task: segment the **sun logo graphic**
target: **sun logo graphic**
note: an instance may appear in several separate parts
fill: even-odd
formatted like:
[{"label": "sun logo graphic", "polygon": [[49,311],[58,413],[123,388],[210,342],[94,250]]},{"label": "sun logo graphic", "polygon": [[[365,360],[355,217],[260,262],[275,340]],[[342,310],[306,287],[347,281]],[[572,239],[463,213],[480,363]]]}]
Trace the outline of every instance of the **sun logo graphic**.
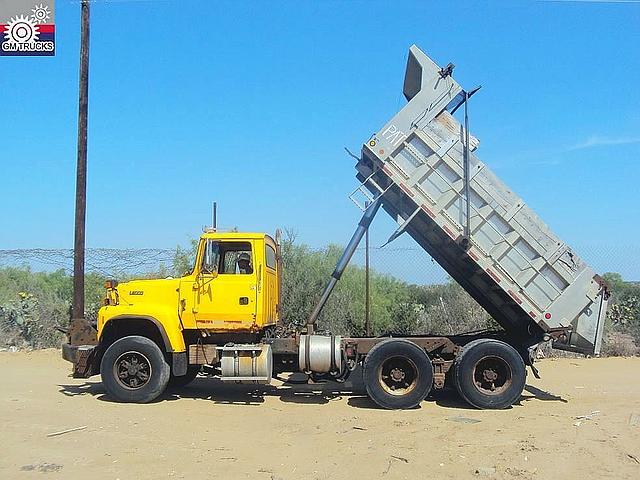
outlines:
[{"label": "sun logo graphic", "polygon": [[34,5],[29,12],[19,12],[20,8],[9,9],[7,5],[14,4],[14,8],[16,2],[0,2],[0,38],[1,44],[0,55],[11,56],[25,55],[36,56],[50,56],[55,54],[55,26],[53,22],[53,0]]},{"label": "sun logo graphic", "polygon": [[9,42],[22,43],[34,42],[38,40],[39,31],[39,27],[33,20],[25,16],[21,15],[11,19],[5,29],[5,40]]},{"label": "sun logo graphic", "polygon": [[38,24],[42,24],[46,23],[46,20],[49,20],[51,15],[49,9],[48,5],[41,4],[39,5],[35,5],[31,11],[32,11],[31,19]]}]

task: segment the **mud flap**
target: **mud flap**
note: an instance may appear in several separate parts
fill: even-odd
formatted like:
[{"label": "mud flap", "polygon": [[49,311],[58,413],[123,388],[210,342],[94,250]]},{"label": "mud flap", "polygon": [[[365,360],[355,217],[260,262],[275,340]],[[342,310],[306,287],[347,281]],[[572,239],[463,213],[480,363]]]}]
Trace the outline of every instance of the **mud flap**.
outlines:
[{"label": "mud flap", "polygon": [[94,368],[94,363],[96,356],[97,345],[83,345],[77,346],[66,343],[62,345],[62,357],[73,364],[73,369],[72,376],[75,378],[87,378],[97,373]]},{"label": "mud flap", "polygon": [[96,329],[92,327],[86,319],[72,319],[68,331],[69,343],[62,344],[62,357],[73,364],[73,369],[72,376],[75,378],[88,378],[96,373],[94,366],[96,355],[98,342]]}]

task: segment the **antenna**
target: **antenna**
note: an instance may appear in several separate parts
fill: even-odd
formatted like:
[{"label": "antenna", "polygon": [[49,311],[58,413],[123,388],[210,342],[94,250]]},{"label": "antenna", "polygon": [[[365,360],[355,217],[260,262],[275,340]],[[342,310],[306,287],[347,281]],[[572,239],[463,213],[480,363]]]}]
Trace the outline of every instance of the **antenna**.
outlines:
[{"label": "antenna", "polygon": [[214,201],[213,203],[212,212],[212,229],[215,231],[217,228],[217,202]]}]

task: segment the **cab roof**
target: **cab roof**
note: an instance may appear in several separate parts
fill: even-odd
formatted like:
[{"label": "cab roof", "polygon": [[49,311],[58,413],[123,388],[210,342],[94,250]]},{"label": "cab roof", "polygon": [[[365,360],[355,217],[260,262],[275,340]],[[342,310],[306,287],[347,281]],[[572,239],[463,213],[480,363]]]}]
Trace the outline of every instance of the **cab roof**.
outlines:
[{"label": "cab roof", "polygon": [[254,232],[227,232],[209,231],[205,231],[200,238],[233,240],[238,239],[258,239],[271,238],[268,234],[264,233]]}]

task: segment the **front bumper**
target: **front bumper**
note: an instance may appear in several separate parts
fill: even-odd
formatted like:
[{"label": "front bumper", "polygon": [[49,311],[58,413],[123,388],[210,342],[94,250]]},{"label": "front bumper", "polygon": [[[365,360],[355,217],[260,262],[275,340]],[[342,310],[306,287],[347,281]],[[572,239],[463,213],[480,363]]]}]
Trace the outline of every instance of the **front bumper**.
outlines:
[{"label": "front bumper", "polygon": [[66,343],[62,345],[62,358],[72,363],[73,365],[73,378],[87,378],[97,373],[95,362],[97,349],[97,345],[73,345]]}]

